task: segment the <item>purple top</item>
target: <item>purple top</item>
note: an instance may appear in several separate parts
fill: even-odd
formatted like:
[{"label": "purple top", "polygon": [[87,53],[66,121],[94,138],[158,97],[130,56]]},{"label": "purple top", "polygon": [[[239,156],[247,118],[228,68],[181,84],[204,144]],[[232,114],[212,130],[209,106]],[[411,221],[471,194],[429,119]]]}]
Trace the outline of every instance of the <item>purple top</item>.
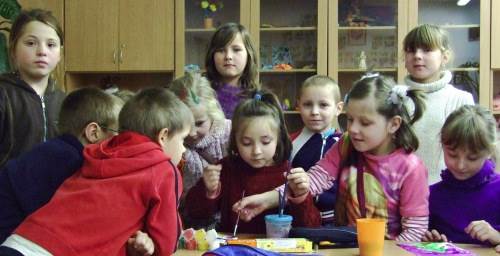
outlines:
[{"label": "purple top", "polygon": [[240,95],[242,91],[242,89],[228,84],[224,84],[219,87],[216,90],[218,100],[227,119],[232,119],[233,113],[237,105],[238,105],[242,98]]},{"label": "purple top", "polygon": [[446,235],[449,240],[455,243],[473,243],[477,244],[481,242],[470,237],[464,230],[472,221],[479,220],[486,220],[495,230],[500,230],[500,176],[495,171],[495,165],[491,160],[487,160],[479,172],[472,177],[466,180],[457,180],[448,169],[441,172],[442,181],[431,186],[430,191],[429,205],[430,213],[430,222],[429,229],[435,229]]}]

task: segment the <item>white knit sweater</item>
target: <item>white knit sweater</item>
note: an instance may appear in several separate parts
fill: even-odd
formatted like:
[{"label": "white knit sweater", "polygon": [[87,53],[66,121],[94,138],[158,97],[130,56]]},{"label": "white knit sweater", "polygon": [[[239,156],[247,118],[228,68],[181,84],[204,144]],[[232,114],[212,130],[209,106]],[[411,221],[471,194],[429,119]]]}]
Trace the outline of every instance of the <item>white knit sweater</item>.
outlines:
[{"label": "white knit sweater", "polygon": [[440,131],[445,121],[449,114],[463,105],[469,104],[474,105],[474,100],[470,93],[458,89],[450,84],[452,77],[451,71],[443,71],[439,80],[431,83],[423,84],[412,81],[408,75],[405,79],[405,83],[412,88],[423,89],[426,93],[426,110],[421,119],[414,124],[414,129],[419,140],[419,147],[416,153],[423,161],[428,169],[429,176],[428,177],[429,184],[435,183],[441,180],[440,175],[441,171],[445,168],[444,158],[440,140]]}]

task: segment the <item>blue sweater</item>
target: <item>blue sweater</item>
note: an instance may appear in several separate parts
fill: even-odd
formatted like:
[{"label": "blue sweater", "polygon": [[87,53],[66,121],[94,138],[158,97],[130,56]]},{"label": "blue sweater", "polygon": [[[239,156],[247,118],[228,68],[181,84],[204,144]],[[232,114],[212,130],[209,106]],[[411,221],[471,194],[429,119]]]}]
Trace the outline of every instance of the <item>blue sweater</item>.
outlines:
[{"label": "blue sweater", "polygon": [[71,135],[62,135],[43,143],[36,145],[32,150],[21,155],[16,159],[10,160],[0,172],[0,244],[8,237],[27,216],[47,203],[51,198],[59,186],[69,177],[82,166],[83,160],[82,152],[84,147],[77,138]]},{"label": "blue sweater", "polygon": [[449,170],[444,170],[441,175],[442,181],[431,186],[429,199],[430,221],[429,229],[435,229],[447,236],[448,240],[458,243],[481,243],[480,241],[472,239],[464,230],[472,221],[479,220],[486,220],[495,230],[500,230],[500,175],[494,172],[495,166],[492,161],[487,160],[480,171],[472,177],[463,181],[455,179]]}]

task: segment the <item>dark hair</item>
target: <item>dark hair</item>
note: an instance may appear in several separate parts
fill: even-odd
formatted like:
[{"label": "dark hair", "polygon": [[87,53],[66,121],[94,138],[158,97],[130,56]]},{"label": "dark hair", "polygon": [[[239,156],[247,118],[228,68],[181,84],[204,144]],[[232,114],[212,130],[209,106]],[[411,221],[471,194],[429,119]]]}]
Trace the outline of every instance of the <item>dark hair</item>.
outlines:
[{"label": "dark hair", "polygon": [[189,108],[171,92],[163,88],[155,87],[142,90],[126,102],[119,115],[119,123],[120,131],[133,131],[147,136],[155,142],[159,133],[163,128],[168,128],[170,137],[182,131],[184,128],[193,126],[194,120],[193,116]]},{"label": "dark hair", "polygon": [[415,112],[411,115],[407,105],[402,97],[396,102],[390,99],[394,93],[393,89],[396,84],[393,78],[377,74],[373,75],[368,75],[355,82],[352,88],[346,96],[345,104],[348,106],[350,100],[355,99],[359,100],[374,97],[376,104],[378,113],[382,115],[388,120],[395,116],[400,116],[402,120],[399,128],[395,134],[394,142],[397,148],[404,148],[406,152],[411,152],[417,150],[419,144],[418,139],[412,128],[412,124],[420,118],[425,110],[425,94],[421,90],[407,89],[406,94],[413,102]]},{"label": "dark hair", "polygon": [[112,95],[110,95],[98,88],[90,87],[85,87],[74,91],[67,95],[62,104],[60,109],[58,127],[60,133],[67,133],[79,137],[87,125],[92,122],[95,122],[100,125],[107,127],[118,123],[118,117],[120,110],[124,104],[122,100]]},{"label": "dark hair", "polygon": [[60,24],[50,11],[39,9],[33,9],[31,10],[23,10],[17,17],[12,26],[10,31],[9,42],[9,53],[11,66],[14,67],[14,62],[13,58],[16,45],[19,39],[22,35],[27,24],[33,21],[41,22],[45,24],[54,29],[58,36],[60,41],[60,45],[63,46],[64,36]]},{"label": "dark hair", "polygon": [[445,146],[452,148],[453,150],[459,148],[467,149],[474,153],[478,153],[486,149],[496,160],[496,143],[497,139],[496,130],[496,122],[490,111],[483,107],[478,105],[464,105],[451,113],[447,118],[441,130],[441,143]]},{"label": "dark hair", "polygon": [[226,23],[219,27],[212,37],[209,44],[205,60],[206,75],[215,90],[220,86],[221,76],[215,67],[214,56],[215,53],[218,49],[223,48],[235,38],[237,34],[240,34],[248,54],[247,62],[244,70],[240,78],[240,84],[241,88],[250,90],[258,88],[257,75],[258,64],[257,63],[257,54],[253,45],[249,32],[243,25],[236,23]]},{"label": "dark hair", "polygon": [[288,134],[283,113],[276,95],[269,91],[265,90],[254,90],[249,93],[251,98],[244,99],[236,108],[232,120],[232,126],[230,135],[229,150],[231,157],[238,157],[238,152],[236,140],[236,133],[248,125],[247,119],[257,117],[262,117],[266,116],[271,117],[278,131],[278,141],[275,155],[272,159],[278,164],[288,160],[292,149],[292,144]]}]

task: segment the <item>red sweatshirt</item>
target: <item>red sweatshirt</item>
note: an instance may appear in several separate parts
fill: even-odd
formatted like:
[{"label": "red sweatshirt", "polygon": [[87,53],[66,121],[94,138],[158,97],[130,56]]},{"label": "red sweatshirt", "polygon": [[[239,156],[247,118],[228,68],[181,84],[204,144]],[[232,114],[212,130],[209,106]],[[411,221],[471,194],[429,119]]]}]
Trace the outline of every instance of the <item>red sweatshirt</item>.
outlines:
[{"label": "red sweatshirt", "polygon": [[169,255],[174,253],[180,230],[180,221],[177,211],[177,203],[182,191],[182,185],[179,172],[159,146],[146,137],[132,132],[125,132],[100,144],[87,146],[84,150],[84,165],[80,170],[64,182],[49,203],[28,217],[18,228],[15,233],[36,243],[55,255],[126,255],[126,241],[138,230],[144,230],[155,241],[155,251],[157,255]]}]

